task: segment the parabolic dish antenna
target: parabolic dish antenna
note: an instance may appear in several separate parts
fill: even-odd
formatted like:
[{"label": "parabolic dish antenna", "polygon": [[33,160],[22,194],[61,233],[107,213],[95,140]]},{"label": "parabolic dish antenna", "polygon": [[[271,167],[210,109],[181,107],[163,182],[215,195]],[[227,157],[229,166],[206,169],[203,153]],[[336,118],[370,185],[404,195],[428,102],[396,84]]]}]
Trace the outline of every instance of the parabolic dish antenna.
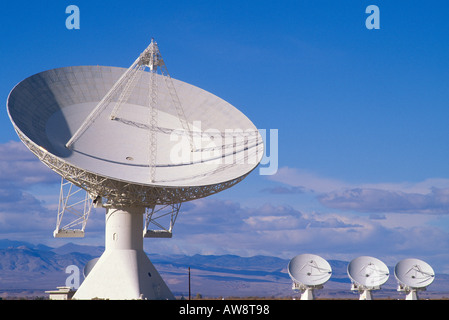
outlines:
[{"label": "parabolic dish antenna", "polygon": [[372,300],[371,291],[373,290],[377,290],[389,279],[389,269],[382,261],[376,258],[367,256],[362,256],[352,260],[347,267],[347,273],[353,284],[351,289],[359,291],[360,295],[360,300]]},{"label": "parabolic dish antenna", "polygon": [[406,294],[406,300],[417,300],[418,298],[417,291],[423,291],[433,282],[435,278],[435,274],[433,269],[430,265],[423,261],[418,259],[413,258],[409,258],[399,261],[396,265],[394,271],[395,276],[398,282],[398,291],[404,291]]},{"label": "parabolic dish antenna", "polygon": [[[77,66],[54,69],[36,74],[18,83],[9,94],[7,105],[8,114],[20,139],[42,162],[72,184],[86,190],[94,205],[106,207],[106,251],[92,269],[74,296],[78,299],[102,298],[113,299],[164,299],[173,297],[163,281],[156,278],[154,268],[144,254],[142,247],[143,213],[148,212],[145,227],[158,210],[156,206],[172,206],[170,227],[157,232],[143,232],[150,237],[169,237],[181,203],[211,195],[231,187],[245,178],[259,163],[263,155],[263,142],[258,130],[247,117],[229,103],[202,89],[170,77],[156,42],[152,41],[128,69],[105,66]],[[83,228],[71,231],[60,225],[60,212],[54,236],[82,236],[88,213],[83,214]]]},{"label": "parabolic dish antenna", "polygon": [[314,300],[313,290],[322,288],[323,284],[329,280],[332,274],[332,269],[329,263],[321,257],[313,254],[300,254],[291,259],[288,265],[288,273],[293,281],[293,289],[302,291],[301,300]]}]

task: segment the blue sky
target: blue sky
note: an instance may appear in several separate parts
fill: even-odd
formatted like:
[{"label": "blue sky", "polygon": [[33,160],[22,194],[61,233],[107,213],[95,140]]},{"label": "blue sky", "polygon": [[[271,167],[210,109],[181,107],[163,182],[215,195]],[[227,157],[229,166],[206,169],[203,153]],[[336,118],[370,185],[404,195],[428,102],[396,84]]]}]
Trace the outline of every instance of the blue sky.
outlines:
[{"label": "blue sky", "polygon": [[[172,76],[211,92],[228,101],[248,116],[260,130],[278,129],[278,172],[274,175],[261,175],[258,169],[240,184],[215,196],[185,204],[175,226],[173,240],[144,240],[147,251],[156,253],[271,255],[289,258],[301,253],[316,253],[328,259],[352,259],[360,255],[372,255],[392,265],[403,258],[414,257],[426,260],[439,272],[449,273],[449,49],[448,4],[444,1],[218,1],[75,1],[5,2],[0,3],[0,100],[5,102],[12,87],[28,76],[53,68],[75,65],[107,65],[128,67],[154,36]],[[20,239],[57,246],[69,241],[85,244],[103,244],[103,211],[97,211],[89,220],[86,239],[52,239],[59,190],[59,177],[41,164],[21,145],[3,107],[0,117],[0,238]],[[380,8],[380,30],[369,30],[365,27],[366,7],[373,4]],[[65,25],[67,5],[76,4],[80,10],[80,30],[68,30]]]}]

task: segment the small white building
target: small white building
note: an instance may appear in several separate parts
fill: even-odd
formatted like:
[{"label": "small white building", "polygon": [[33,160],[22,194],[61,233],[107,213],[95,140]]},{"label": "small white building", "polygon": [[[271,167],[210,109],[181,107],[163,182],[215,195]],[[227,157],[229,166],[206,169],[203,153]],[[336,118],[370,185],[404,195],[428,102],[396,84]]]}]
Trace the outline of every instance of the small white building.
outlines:
[{"label": "small white building", "polygon": [[68,300],[72,299],[73,295],[77,291],[70,287],[57,287],[58,290],[44,291],[49,294],[49,299],[52,300]]}]

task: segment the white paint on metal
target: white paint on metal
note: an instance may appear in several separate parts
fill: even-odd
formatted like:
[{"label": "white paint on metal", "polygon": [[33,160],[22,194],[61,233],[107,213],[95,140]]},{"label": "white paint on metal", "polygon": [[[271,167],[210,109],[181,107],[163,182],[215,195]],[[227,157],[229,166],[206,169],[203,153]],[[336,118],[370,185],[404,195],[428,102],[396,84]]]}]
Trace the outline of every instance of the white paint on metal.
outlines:
[{"label": "white paint on metal", "polygon": [[[87,191],[91,199],[106,209],[105,252],[90,270],[74,297],[78,299],[173,299],[172,294],[144,252],[142,229],[147,237],[170,237],[181,203],[215,194],[228,188],[243,180],[259,163],[263,156],[263,139],[254,124],[242,113],[229,103],[202,89],[170,77],[156,43],[152,42],[128,69],[103,66],[79,66],[54,69],[38,73],[17,84],[8,96],[7,107],[9,116],[20,139],[42,162],[69,182]],[[172,206],[168,228],[161,226],[159,218],[154,209],[166,205]],[[55,234],[61,236],[80,235],[58,225]],[[147,228],[152,224],[161,228],[154,230]],[[144,229],[143,215],[147,207],[146,216]],[[151,72],[145,72],[143,66],[148,66]],[[155,72],[159,67],[161,74]]]},{"label": "white paint on metal", "polygon": [[312,254],[301,254],[290,260],[287,270],[289,275],[293,281],[292,289],[295,290],[302,291],[301,300],[314,300],[314,290],[322,288],[324,283],[326,283],[330,278],[332,274],[332,269],[328,262],[320,256]]},{"label": "white paint on metal", "polygon": [[[172,79],[188,120],[191,126],[195,150],[191,150],[180,121],[175,111],[163,108],[172,99],[164,84],[163,75],[155,75],[159,87],[158,98],[157,157],[155,168],[156,181],[150,183],[149,156],[148,90],[149,72],[144,73],[127,103],[122,106],[118,118],[111,120],[109,116],[113,105],[109,106],[68,150],[65,145],[68,140],[111,87],[126,70],[121,68],[96,66],[82,66],[54,69],[40,73],[24,80],[13,89],[8,98],[8,111],[15,128],[23,142],[46,164],[69,181],[100,196],[121,201],[143,203],[153,196],[152,202],[167,203],[182,202],[210,195],[237,183],[257,166],[263,155],[263,141],[257,129],[241,112],[225,101],[201,89],[178,80]],[[130,191],[131,186],[139,188],[139,192]],[[164,196],[156,196],[155,192],[161,192]],[[127,194],[120,199],[122,193]]]},{"label": "white paint on metal", "polygon": [[398,287],[397,291],[402,291],[406,293],[406,300],[419,300],[418,291],[423,291],[434,281],[435,277],[435,273],[432,267],[427,263],[419,259],[413,258],[410,258],[399,261],[396,265],[394,271],[395,276],[398,282]]},{"label": "white paint on metal", "polygon": [[389,279],[389,269],[382,261],[376,258],[368,256],[362,256],[352,260],[348,265],[347,270],[348,275],[352,282],[351,290],[360,292],[360,300],[372,300],[372,290],[379,290],[384,283]]},{"label": "white paint on metal", "polygon": [[111,208],[107,210],[105,232],[105,251],[89,272],[87,276],[75,294],[73,298],[82,300],[95,298],[116,300],[143,299],[159,300],[174,299],[173,295],[143,250],[143,240],[142,233],[135,231],[143,229],[143,208],[134,207],[119,209]]}]

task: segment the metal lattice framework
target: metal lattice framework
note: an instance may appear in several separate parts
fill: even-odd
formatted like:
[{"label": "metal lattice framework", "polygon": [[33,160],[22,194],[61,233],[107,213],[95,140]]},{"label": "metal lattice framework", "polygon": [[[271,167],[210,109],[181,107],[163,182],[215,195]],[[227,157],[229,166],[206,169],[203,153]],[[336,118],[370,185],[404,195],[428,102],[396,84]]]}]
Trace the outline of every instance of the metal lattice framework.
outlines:
[{"label": "metal lattice framework", "polygon": [[[74,236],[83,236],[85,225],[94,202],[106,207],[144,207],[146,211],[144,237],[170,237],[182,202],[194,200],[215,194],[231,187],[244,179],[259,163],[263,150],[263,141],[257,128],[241,114],[234,111],[233,107],[208,93],[171,78],[156,42],[152,39],[151,43],[139,56],[130,67],[121,74],[109,67],[92,70],[88,67],[72,67],[49,70],[43,77],[39,74],[23,81],[21,88],[8,96],[8,112],[19,138],[44,164],[62,177],[59,206],[55,236],[59,237]],[[131,178],[127,175],[116,175],[117,172],[128,172],[126,167],[108,167],[109,170],[100,170],[103,164],[122,163],[115,158],[102,158],[83,149],[83,143],[97,139],[89,133],[104,130],[104,123],[109,128],[127,128],[126,132],[116,130],[122,135],[146,141],[133,149],[147,153],[145,160],[135,165],[146,170]],[[175,135],[189,140],[191,158],[177,162],[159,162],[167,152],[166,138]],[[85,103],[90,103],[93,107],[81,118],[70,123],[74,127],[60,129],[57,123],[48,124],[52,117],[59,114]],[[73,206],[68,202],[76,192],[72,190],[73,185],[85,190],[84,209],[79,212],[72,210],[82,202],[76,202]],[[193,119],[208,119],[208,128],[217,123],[220,129],[203,132]],[[66,212],[75,213],[76,219],[68,224],[63,224],[62,220]],[[100,159],[99,163],[92,166],[93,162],[79,162],[81,153],[91,159]],[[148,108],[138,116],[132,116],[134,105]],[[192,125],[187,119],[177,91],[181,92]],[[60,131],[72,132],[74,128],[74,133],[59,141]],[[217,159],[221,165],[203,166],[204,162],[214,163]],[[137,137],[128,132],[137,132],[145,133]],[[66,155],[75,153],[77,162]],[[167,174],[166,167],[179,174]],[[244,169],[234,170],[241,164],[247,164]],[[167,228],[159,222],[168,219]],[[47,132],[48,126],[54,129],[52,135]],[[168,115],[173,118],[167,127]],[[158,142],[162,149],[158,157]],[[193,160],[198,155],[206,158]],[[157,230],[150,230],[150,226],[155,226]],[[188,166],[196,166],[194,171]],[[65,122],[65,117],[58,122]]]},{"label": "metal lattice framework", "polygon": [[[83,195],[83,189],[77,188],[71,183],[66,181],[61,177],[61,184],[57,218],[56,227],[54,233],[54,237],[83,237],[87,221],[93,205],[93,200],[86,191]],[[75,215],[77,218],[64,225],[62,222],[65,214]]]},{"label": "metal lattice framework", "polygon": [[150,72],[149,91],[149,107],[150,111],[149,140],[149,158],[150,182],[155,182],[155,172],[157,152],[157,143],[156,132],[158,127],[157,114],[157,109],[158,89],[155,75],[159,69],[162,75],[171,99],[171,105],[175,108],[178,119],[180,121],[182,128],[187,134],[191,150],[194,149],[191,133],[191,129],[184,113],[183,109],[172,80],[160,53],[157,43],[152,39],[150,44],[140,55],[112,87],[92,111],[66,144],[67,149],[71,147],[89,127],[94,123],[96,119],[107,107],[112,102],[114,98],[118,96],[118,99],[110,115],[110,120],[117,120],[121,106],[126,103],[143,71],[148,67]]},{"label": "metal lattice framework", "polygon": [[[146,208],[145,217],[145,221],[144,232],[143,236],[149,238],[172,238],[172,230],[177,218],[181,205],[181,203],[176,203],[174,204],[159,206],[155,206],[151,208]],[[157,227],[154,229],[150,228],[152,227]],[[169,225],[165,227],[164,225]]]},{"label": "metal lattice framework", "polygon": [[[61,182],[60,193],[56,226],[53,236],[57,238],[64,238],[68,237],[73,238],[84,237],[84,231],[90,214],[93,207],[102,206],[102,198],[98,197],[94,199],[90,196],[88,192],[76,186],[71,182],[61,178]],[[171,238],[174,225],[181,207],[181,203],[176,203],[165,205],[156,205],[150,208],[145,208],[145,220],[143,232],[143,237],[148,238]],[[63,221],[69,221],[64,224]],[[67,217],[68,214],[72,217]]]},{"label": "metal lattice framework", "polygon": [[92,208],[102,206],[105,210],[105,250],[74,295],[74,299],[174,299],[174,296],[143,250],[143,238],[170,238],[182,203],[212,195],[231,187],[245,178],[260,163],[263,153],[263,139],[255,126],[241,111],[222,99],[200,88],[170,77],[156,42],[152,41],[128,69],[104,66],[78,66],[58,68],[41,72],[25,79],[15,86],[8,97],[7,106],[8,114],[20,139],[39,160],[62,177],[55,237],[82,237]]},{"label": "metal lattice framework", "polygon": [[44,164],[67,180],[79,187],[88,191],[92,198],[100,197],[108,199],[102,203],[117,206],[135,206],[152,207],[155,205],[164,205],[189,201],[209,196],[215,194],[231,187],[245,178],[249,172],[245,175],[229,181],[212,185],[185,187],[166,187],[137,184],[113,179],[93,173],[77,167],[55,156],[25,137],[21,132],[17,130],[17,134],[23,142]]}]

